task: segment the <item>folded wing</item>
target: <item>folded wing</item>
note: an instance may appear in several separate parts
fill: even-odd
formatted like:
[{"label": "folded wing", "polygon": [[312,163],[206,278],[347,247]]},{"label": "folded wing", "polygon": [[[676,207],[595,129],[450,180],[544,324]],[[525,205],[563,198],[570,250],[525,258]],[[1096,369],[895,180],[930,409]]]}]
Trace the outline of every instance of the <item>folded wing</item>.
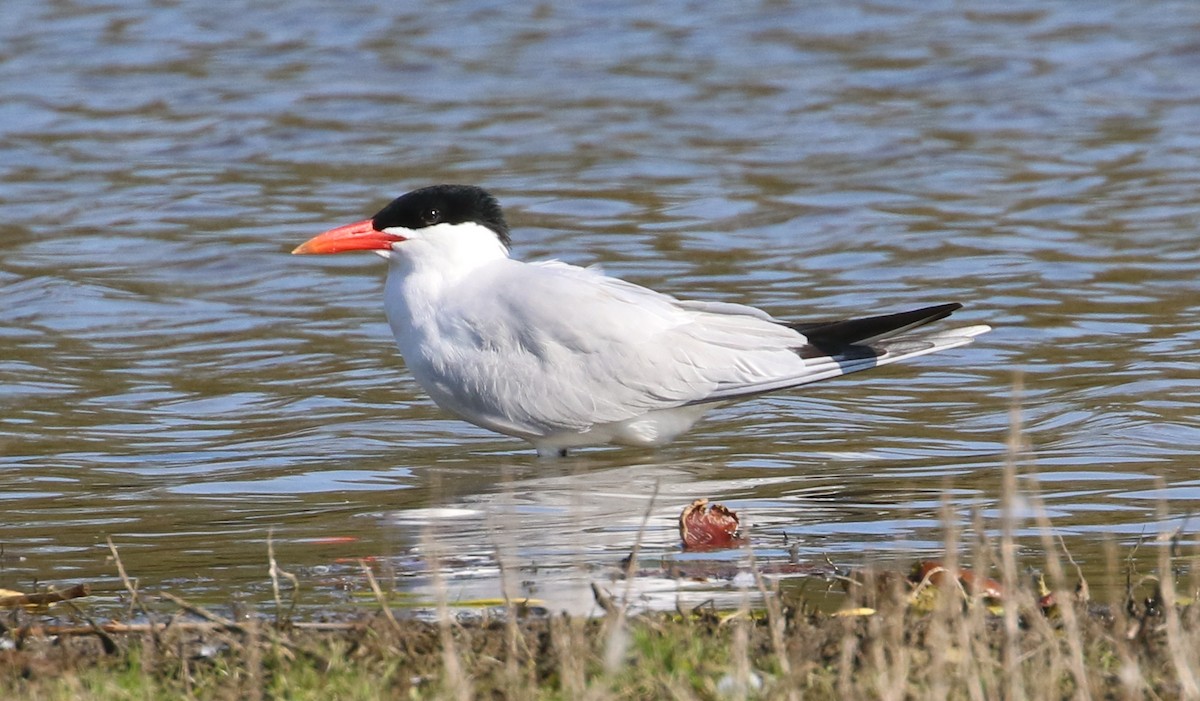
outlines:
[{"label": "folded wing", "polygon": [[942,305],[908,312],[858,319],[785,324],[756,309],[735,304],[684,301],[586,269],[559,263],[524,265],[521,272],[499,268],[488,273],[492,279],[471,288],[480,291],[445,312],[444,334],[457,336],[456,349],[465,356],[442,370],[448,374],[467,367],[469,375],[440,384],[447,388],[466,388],[460,395],[445,399],[506,432],[522,435],[546,435],[564,431],[584,431],[593,425],[624,421],[652,411],[690,405],[732,401],[757,394],[794,387],[962,345],[989,328],[977,326],[926,334],[916,330],[951,313],[960,305]]}]

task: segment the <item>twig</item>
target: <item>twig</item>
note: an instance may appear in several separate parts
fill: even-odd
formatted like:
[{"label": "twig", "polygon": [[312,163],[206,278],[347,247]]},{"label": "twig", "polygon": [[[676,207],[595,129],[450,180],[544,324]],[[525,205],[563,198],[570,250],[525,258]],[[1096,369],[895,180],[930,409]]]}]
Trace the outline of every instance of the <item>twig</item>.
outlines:
[{"label": "twig", "polygon": [[393,628],[398,632],[402,631],[401,627],[392,612],[389,605],[370,568],[364,560],[360,559],[359,563],[366,577],[370,587],[385,616]]},{"label": "twig", "polygon": [[95,635],[101,642],[105,653],[109,655],[114,655],[121,649],[107,632],[89,616],[88,616],[71,601],[67,601],[63,604],[70,609],[72,613],[84,620]]},{"label": "twig", "polygon": [[[299,587],[298,578],[293,574],[278,567],[273,548],[273,527],[268,532],[267,544],[268,548],[269,571],[276,607],[276,624],[281,625],[285,622],[289,622],[297,604]],[[279,582],[280,575],[288,578],[292,585],[290,605],[286,613],[282,613],[282,606]]]},{"label": "twig", "polygon": [[81,583],[64,590],[57,590],[41,593],[12,595],[0,597],[0,608],[35,607],[43,607],[70,599],[88,596],[90,592],[89,584]]},{"label": "twig", "polygon": [[595,582],[591,582],[591,588],[596,604],[607,614],[616,614],[618,607],[614,604],[610,595],[602,590]]},{"label": "twig", "polygon": [[245,632],[245,627],[234,621],[212,612],[201,606],[189,602],[175,595],[168,592],[161,592],[160,596],[174,603],[188,612],[231,630]]},{"label": "twig", "polygon": [[1071,554],[1061,533],[1055,533],[1057,539],[1064,555],[1075,570],[1078,581],[1075,594],[1076,601],[1084,603],[1090,601],[1090,587],[1083,573],[1081,566],[1076,562]]},{"label": "twig", "polygon": [[106,541],[115,563],[120,579],[131,597],[131,604],[135,605],[146,618],[149,624],[148,630],[154,643],[156,650],[162,648],[159,633],[154,624],[154,617],[145,605],[138,593],[135,582],[131,581],[126,572],[118,551],[113,542],[111,536],[106,536]]},{"label": "twig", "polygon": [[216,614],[201,606],[190,602],[167,592],[161,592],[161,597],[176,604],[189,613],[201,617],[214,624],[216,627],[246,636],[253,649],[257,649],[255,643],[259,642],[257,635],[264,627],[271,633],[272,642],[281,646],[292,652],[304,652],[300,647],[280,637],[274,628],[260,625],[257,621],[252,621],[250,625],[243,625],[235,621]]}]

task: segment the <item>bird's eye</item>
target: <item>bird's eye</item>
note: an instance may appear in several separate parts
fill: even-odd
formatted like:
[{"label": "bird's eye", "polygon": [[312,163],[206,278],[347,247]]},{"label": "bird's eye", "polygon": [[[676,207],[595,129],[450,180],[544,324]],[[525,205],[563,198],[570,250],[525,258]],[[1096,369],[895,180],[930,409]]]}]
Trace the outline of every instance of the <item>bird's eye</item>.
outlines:
[{"label": "bird's eye", "polygon": [[437,224],[441,219],[441,215],[439,210],[435,208],[430,208],[423,211],[421,216],[423,224],[427,226]]}]

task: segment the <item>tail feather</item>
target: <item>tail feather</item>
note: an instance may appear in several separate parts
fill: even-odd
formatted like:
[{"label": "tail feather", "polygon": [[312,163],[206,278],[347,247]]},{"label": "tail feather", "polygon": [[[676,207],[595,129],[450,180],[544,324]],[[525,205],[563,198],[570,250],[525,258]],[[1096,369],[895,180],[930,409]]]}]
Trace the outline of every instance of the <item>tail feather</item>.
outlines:
[{"label": "tail feather", "polygon": [[696,403],[724,402],[803,385],[969,344],[976,337],[992,329],[986,325],[976,325],[926,333],[903,335],[907,332],[946,317],[962,306],[956,303],[928,307],[907,312],[846,320],[788,324],[807,338],[807,344],[794,350],[805,360],[805,372],[800,375],[745,387],[729,388]]},{"label": "tail feather", "polygon": [[960,303],[949,303],[898,313],[833,321],[788,323],[789,327],[805,335],[815,357],[825,354],[835,353],[848,346],[858,344],[868,344],[872,341],[894,336],[947,317],[962,307]]}]

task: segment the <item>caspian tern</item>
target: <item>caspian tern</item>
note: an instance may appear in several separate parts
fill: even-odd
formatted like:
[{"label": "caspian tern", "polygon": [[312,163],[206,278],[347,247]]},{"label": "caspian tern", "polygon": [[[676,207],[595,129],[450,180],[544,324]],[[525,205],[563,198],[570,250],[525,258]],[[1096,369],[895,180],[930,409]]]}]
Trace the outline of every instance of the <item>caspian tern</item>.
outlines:
[{"label": "caspian tern", "polygon": [[962,305],[942,304],[906,312],[846,320],[793,323],[781,321],[756,308],[732,303],[681,300],[589,269],[554,261],[526,263],[509,258],[510,232],[496,198],[475,186],[435,185],[400,196],[369,219],[332,229],[295,248],[294,254],[324,254],[368,249],[386,258],[390,266],[385,287],[385,312],[402,356],[415,379],[441,408],[470,423],[531,442],[540,455],[565,455],[569,448],[593,445],[659,446],[688,430],[712,407],[967,344],[990,328],[982,324],[933,333],[907,333],[949,315]]}]

